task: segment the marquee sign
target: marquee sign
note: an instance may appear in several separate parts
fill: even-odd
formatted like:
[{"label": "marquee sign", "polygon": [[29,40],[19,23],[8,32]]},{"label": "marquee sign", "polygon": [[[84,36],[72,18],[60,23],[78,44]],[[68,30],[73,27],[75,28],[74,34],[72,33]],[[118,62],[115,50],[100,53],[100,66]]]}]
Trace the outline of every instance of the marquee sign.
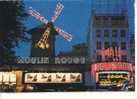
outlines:
[{"label": "marquee sign", "polygon": [[25,73],[25,76],[24,83],[81,83],[82,81],[82,74],[80,73]]},{"label": "marquee sign", "polygon": [[98,77],[96,80],[97,83],[101,86],[109,86],[113,85],[122,86],[122,85],[124,81],[124,80],[129,79],[129,73],[128,72],[124,72],[117,71],[113,72],[98,72],[97,78]]},{"label": "marquee sign", "polygon": [[131,63],[123,62],[104,62],[100,63],[96,63],[92,65],[91,66],[91,70],[93,76],[94,74],[95,76],[96,72],[101,71],[133,71],[133,67]]},{"label": "marquee sign", "polygon": [[0,84],[16,84],[16,74],[12,72],[0,72]]}]

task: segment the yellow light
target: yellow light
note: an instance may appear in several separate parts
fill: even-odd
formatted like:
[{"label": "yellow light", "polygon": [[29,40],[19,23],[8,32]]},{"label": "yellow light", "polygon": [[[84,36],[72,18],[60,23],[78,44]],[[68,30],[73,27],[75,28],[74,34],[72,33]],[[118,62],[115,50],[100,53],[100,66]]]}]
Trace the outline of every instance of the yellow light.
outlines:
[{"label": "yellow light", "polygon": [[50,46],[47,42],[46,44],[46,48],[49,48]]},{"label": "yellow light", "polygon": [[43,49],[45,48],[45,47],[43,43],[42,43],[38,46]]}]

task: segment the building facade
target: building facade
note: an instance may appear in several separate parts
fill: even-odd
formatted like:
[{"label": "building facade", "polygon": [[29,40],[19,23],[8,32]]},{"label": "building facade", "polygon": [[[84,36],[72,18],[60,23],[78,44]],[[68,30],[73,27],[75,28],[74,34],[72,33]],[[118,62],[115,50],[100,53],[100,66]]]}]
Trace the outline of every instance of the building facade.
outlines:
[{"label": "building facade", "polygon": [[130,54],[131,62],[134,66],[135,64],[135,39],[134,34],[131,34],[129,38],[130,50]]},{"label": "building facade", "polygon": [[[130,80],[132,75],[133,70],[131,62],[132,62],[131,54],[130,51],[129,34],[132,34],[129,32],[133,31],[131,27],[133,27],[130,25],[134,23],[129,22],[129,21],[131,17],[129,14],[129,5],[133,4],[133,0],[131,0],[131,2],[128,0],[93,0],[92,5],[91,13],[90,30],[88,37],[89,48],[88,52],[89,58],[89,64],[91,64],[91,74],[92,82],[88,82],[87,86],[88,85],[96,86],[95,83],[97,84],[97,79],[101,79],[100,80],[98,83],[101,85],[106,86],[114,84],[114,82],[111,81],[105,82],[107,79],[102,78],[104,74],[111,75],[113,74],[115,80],[116,75],[118,77],[123,77],[121,78],[116,78],[119,79],[115,81],[115,85],[119,85],[119,82],[123,82],[126,78],[123,76],[122,71],[126,72],[129,75],[126,77],[130,78],[127,80]],[[102,76],[97,76],[100,75]]]},{"label": "building facade", "polygon": [[[110,61],[112,57],[113,58],[118,55],[118,60],[121,61],[126,61],[130,62],[131,61],[129,49],[129,32],[128,11],[128,5],[127,7],[128,0],[93,0],[92,7],[93,5],[92,11],[91,22],[90,26],[89,41],[89,57],[90,57],[89,61],[92,63],[98,62],[101,61]],[[107,49],[112,49],[114,54],[116,50],[114,49],[117,48],[117,52],[115,53],[119,53],[119,54],[112,56],[114,55],[108,55]]]}]

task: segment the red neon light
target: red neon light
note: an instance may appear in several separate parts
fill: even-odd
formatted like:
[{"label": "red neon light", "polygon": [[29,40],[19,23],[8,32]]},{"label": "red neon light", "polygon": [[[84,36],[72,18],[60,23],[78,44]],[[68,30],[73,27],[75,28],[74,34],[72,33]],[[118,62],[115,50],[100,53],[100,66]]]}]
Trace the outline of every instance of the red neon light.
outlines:
[{"label": "red neon light", "polygon": [[92,65],[91,66],[91,72],[93,76],[97,73],[95,72],[102,71],[121,71],[119,70],[124,71],[122,70],[127,71],[131,71],[132,72],[133,71],[133,67],[131,63],[121,62],[104,62],[100,63],[96,63]]},{"label": "red neon light", "polygon": [[122,55],[126,55],[127,53],[127,51],[125,50],[121,50],[121,48],[119,47],[113,47],[115,48],[109,47],[111,48],[105,49],[97,50],[96,54],[97,52],[97,55],[106,56],[104,55],[111,56],[116,56],[120,57]]}]

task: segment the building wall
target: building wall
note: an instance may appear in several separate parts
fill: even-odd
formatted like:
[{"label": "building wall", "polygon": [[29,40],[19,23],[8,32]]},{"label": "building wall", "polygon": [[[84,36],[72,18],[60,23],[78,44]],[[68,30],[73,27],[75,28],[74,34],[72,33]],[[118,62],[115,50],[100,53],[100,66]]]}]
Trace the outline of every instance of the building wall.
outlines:
[{"label": "building wall", "polygon": [[135,64],[135,38],[133,33],[131,36],[130,34],[129,43],[129,49],[130,47],[129,51],[130,49],[130,54],[131,62],[134,66]]},{"label": "building wall", "polygon": [[127,7],[128,0],[92,0],[92,9],[93,7],[92,11],[93,10],[95,14],[107,14],[105,13],[112,15],[116,14],[120,14],[126,10],[127,10],[128,5]]},{"label": "building wall", "polygon": [[[99,25],[97,25],[95,21],[95,23],[93,23],[93,31],[92,31],[94,39],[95,39],[94,41],[95,47],[94,52],[96,52],[92,54],[95,54],[92,56],[96,57],[93,59],[96,59],[92,61],[96,62],[97,60],[97,56],[100,56],[98,55],[97,55],[97,51],[106,49],[112,47],[117,47],[121,49],[121,51],[123,51],[123,53],[121,53],[120,57],[119,57],[120,59],[119,60],[123,61],[123,58],[122,58],[125,54],[127,58],[127,60],[129,60],[128,57],[129,59],[128,49],[129,51],[128,47],[129,49],[128,44],[128,36],[127,19],[125,19],[124,24],[120,23],[121,24],[117,24],[119,22],[113,22],[116,23],[114,26],[113,23],[111,21],[112,17],[109,16],[108,18],[110,22],[106,22],[104,20],[100,20],[105,22],[101,22],[103,23]],[[104,53],[102,55],[101,53],[102,59],[101,61],[106,61],[105,57],[108,55]],[[98,16],[98,18],[101,17],[103,16]],[[116,18],[120,16],[115,16]],[[125,49],[124,47],[125,45]]]},{"label": "building wall", "polygon": [[[93,6],[92,10],[91,21],[90,27],[89,44],[89,57],[90,57],[89,61],[92,63],[96,62],[97,60],[97,42],[98,40],[101,44],[101,46],[100,50],[103,50],[105,45],[105,42],[107,42],[109,43],[109,47],[111,47],[114,45],[111,43],[115,42],[117,43],[117,47],[119,47],[121,48],[121,45],[125,45],[126,47],[126,49],[120,49],[123,51],[123,54],[121,54],[120,59],[121,61],[123,56],[124,58],[126,54],[127,60],[128,61],[130,61],[129,44],[129,40],[128,36],[129,32],[128,15],[128,11],[127,0],[93,0],[92,6]],[[113,31],[114,30],[118,31],[117,32],[117,37],[112,37]],[[100,31],[100,37],[97,37],[96,33],[99,29]],[[124,34],[119,32],[123,31],[124,29],[125,35],[126,36],[121,37],[121,34]],[[108,32],[109,37],[106,36],[105,38],[104,34],[107,34],[103,32]],[[103,57],[102,61],[105,61],[105,55],[101,56]],[[124,43],[126,44],[121,44]]]}]

